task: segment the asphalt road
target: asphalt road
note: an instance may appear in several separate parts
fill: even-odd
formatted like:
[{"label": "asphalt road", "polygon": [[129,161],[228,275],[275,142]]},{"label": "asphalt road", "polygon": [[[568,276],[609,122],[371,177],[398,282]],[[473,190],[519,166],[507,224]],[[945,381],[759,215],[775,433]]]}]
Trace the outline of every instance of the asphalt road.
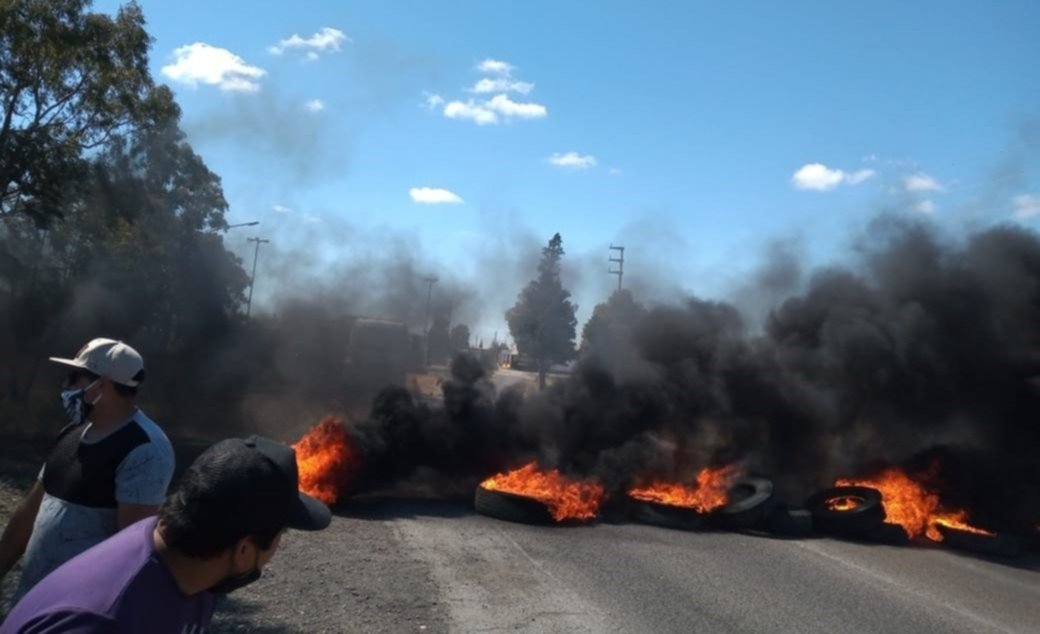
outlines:
[{"label": "asphalt road", "polygon": [[692,533],[639,525],[600,525],[573,528],[539,527],[506,523],[472,514],[418,513],[390,521],[404,549],[427,566],[451,631],[612,632],[1040,632],[1040,579],[1036,559],[1019,560],[1015,566],[971,557],[934,547],[894,547],[842,542],[828,539],[782,540],[730,533]]}]

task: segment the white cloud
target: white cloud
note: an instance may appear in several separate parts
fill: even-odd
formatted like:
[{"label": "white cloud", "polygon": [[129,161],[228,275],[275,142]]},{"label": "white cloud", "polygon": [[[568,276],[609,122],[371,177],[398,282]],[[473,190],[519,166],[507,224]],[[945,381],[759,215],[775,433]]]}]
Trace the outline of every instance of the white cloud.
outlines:
[{"label": "white cloud", "polygon": [[547,110],[545,106],[531,102],[525,103],[512,101],[506,94],[499,94],[484,104],[486,108],[498,112],[507,118],[515,117],[524,119],[535,118],[544,118],[547,114]]},{"label": "white cloud", "polygon": [[533,103],[515,102],[502,93],[486,101],[468,100],[464,102],[458,100],[449,102],[444,106],[443,113],[445,117],[456,119],[469,119],[480,125],[496,124],[503,120],[544,118],[547,114],[547,109],[541,104]]},{"label": "white cloud", "polygon": [[281,40],[275,45],[268,48],[269,52],[275,55],[282,55],[286,50],[298,49],[307,51],[307,58],[311,60],[317,59],[320,53],[334,52],[340,50],[342,43],[351,41],[342,31],[330,27],[326,27],[306,39],[295,33],[288,38]]},{"label": "white cloud", "polygon": [[318,99],[314,99],[307,102],[304,107],[310,112],[316,113],[321,111],[325,109],[325,104],[322,100]]},{"label": "white cloud", "polygon": [[310,214],[305,214],[303,219],[307,223],[313,224],[322,223],[323,219],[318,216]]},{"label": "white cloud", "polygon": [[438,94],[431,93],[427,91],[423,91],[424,99],[424,107],[429,110],[435,110],[444,104],[445,102],[444,98]]},{"label": "white cloud", "polygon": [[610,168],[608,172],[609,175],[614,176],[619,176],[623,174],[622,170],[618,168]]},{"label": "white cloud", "polygon": [[840,169],[831,169],[820,163],[804,164],[792,177],[792,183],[796,188],[806,190],[827,191],[835,188],[845,179],[845,173]]},{"label": "white cloud", "polygon": [[1023,220],[1035,217],[1040,215],[1040,195],[1022,194],[1024,195],[1015,196],[1013,200],[1015,209],[1014,214],[1016,218]]},{"label": "white cloud", "polygon": [[876,172],[871,169],[863,169],[850,173],[818,163],[811,163],[803,166],[792,175],[791,182],[798,189],[820,191],[830,191],[843,184],[850,185],[858,185],[875,176]]},{"label": "white cloud", "polygon": [[214,85],[225,91],[256,92],[260,89],[259,79],[265,75],[266,71],[258,67],[247,64],[242,58],[223,48],[215,47],[203,42],[198,42],[174,49],[172,63],[162,67],[162,74],[174,81],[194,87],[199,84]]},{"label": "white cloud", "polygon": [[857,185],[875,176],[876,172],[871,169],[862,169],[846,175],[845,180],[849,185]]},{"label": "white cloud", "polygon": [[533,83],[526,82],[504,78],[482,78],[468,91],[480,94],[487,93],[510,92],[516,92],[522,94],[528,94],[534,87]]},{"label": "white cloud", "polygon": [[931,176],[923,172],[918,172],[904,180],[906,190],[912,192],[941,192],[945,190],[943,186]]},{"label": "white cloud", "polygon": [[477,70],[486,73],[508,76],[511,74],[515,67],[512,65],[504,61],[488,58],[477,64]]},{"label": "white cloud", "polygon": [[285,214],[293,212],[293,209],[283,205],[279,204],[272,205],[272,211],[279,213]]},{"label": "white cloud", "polygon": [[587,169],[597,164],[595,157],[591,155],[582,155],[576,152],[571,151],[566,153],[555,153],[548,159],[549,163],[558,167],[577,169]]},{"label": "white cloud", "polygon": [[446,118],[471,120],[478,125],[492,125],[517,119],[534,119],[545,118],[548,113],[547,108],[540,103],[514,101],[507,93],[513,92],[525,95],[535,88],[533,83],[514,80],[509,77],[514,67],[502,60],[486,59],[476,67],[481,71],[498,75],[499,77],[483,78],[466,91],[482,95],[497,93],[489,98],[476,99],[470,98],[465,100],[457,99],[448,101],[440,95],[424,91],[424,108],[432,111],[442,107],[441,112]]},{"label": "white cloud", "polygon": [[930,200],[925,200],[918,203],[913,206],[913,210],[926,215],[930,215],[934,214],[936,210],[936,206],[934,202]]},{"label": "white cloud", "polygon": [[418,187],[409,189],[409,194],[413,202],[424,204],[460,204],[464,200],[456,194],[446,189],[440,188]]},{"label": "white cloud", "polygon": [[459,119],[470,119],[479,125],[498,124],[498,116],[484,105],[473,100],[468,100],[467,102],[457,101],[453,101],[446,104],[443,110],[443,115],[448,118]]}]

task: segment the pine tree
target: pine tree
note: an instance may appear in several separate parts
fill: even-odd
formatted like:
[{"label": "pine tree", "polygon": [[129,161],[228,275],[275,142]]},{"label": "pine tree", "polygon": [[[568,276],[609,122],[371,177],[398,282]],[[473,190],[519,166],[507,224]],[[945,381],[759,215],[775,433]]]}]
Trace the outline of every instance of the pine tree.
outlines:
[{"label": "pine tree", "polygon": [[547,371],[552,363],[562,363],[575,359],[576,307],[570,300],[570,293],[563,288],[560,278],[561,259],[564,254],[561,236],[557,232],[543,249],[537,275],[521,292],[515,305],[506,312],[506,318],[513,338],[520,353],[534,360],[538,369],[540,390],[544,388]]}]

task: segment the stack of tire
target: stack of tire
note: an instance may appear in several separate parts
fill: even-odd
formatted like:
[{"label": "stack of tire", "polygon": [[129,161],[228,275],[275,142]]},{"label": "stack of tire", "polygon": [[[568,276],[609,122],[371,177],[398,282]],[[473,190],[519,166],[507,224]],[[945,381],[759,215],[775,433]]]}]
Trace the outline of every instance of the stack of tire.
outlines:
[{"label": "stack of tire", "polygon": [[[812,515],[814,524],[818,531],[838,537],[897,545],[907,544],[911,538],[900,525],[887,523],[881,492],[874,488],[859,486],[841,486],[826,489],[815,494],[806,501],[806,507]],[[943,537],[942,544],[948,548],[1001,557],[1012,557],[1020,555],[1023,549],[1022,540],[1012,535],[977,533],[940,525],[938,529]],[[851,504],[836,509],[831,502],[839,499],[855,501]]]},{"label": "stack of tire", "polygon": [[702,512],[693,508],[675,506],[633,499],[629,499],[629,513],[636,521],[659,526],[687,530],[695,530],[703,528],[721,528],[729,530],[766,532],[772,535],[787,537],[800,537],[810,535],[813,529],[812,518],[807,511],[791,508],[779,503],[774,496],[773,483],[766,478],[742,478],[734,483],[727,495],[728,502],[723,506],[708,512]]},{"label": "stack of tire", "polygon": [[475,492],[474,501],[474,509],[480,514],[511,522],[540,525],[554,523],[552,515],[547,505],[539,500],[529,497],[502,491],[494,491],[478,486]]},{"label": "stack of tire", "polygon": [[[819,532],[845,538],[892,544],[906,544],[909,540],[909,536],[901,526],[885,523],[886,516],[880,491],[874,488],[859,486],[843,486],[826,489],[815,494],[806,501],[806,507],[812,515],[814,524]],[[852,502],[848,508],[833,508],[832,501],[841,499]]]}]

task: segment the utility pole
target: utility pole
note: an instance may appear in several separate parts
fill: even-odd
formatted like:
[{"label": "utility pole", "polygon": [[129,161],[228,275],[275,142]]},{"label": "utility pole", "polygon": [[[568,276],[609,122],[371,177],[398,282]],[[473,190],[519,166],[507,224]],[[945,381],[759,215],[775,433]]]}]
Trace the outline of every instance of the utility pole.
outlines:
[{"label": "utility pole", "polygon": [[270,240],[254,237],[247,239],[247,242],[255,242],[254,260],[252,268],[252,273],[247,304],[247,319],[250,315],[251,309],[251,303],[256,274],[257,263],[259,250],[261,244],[270,243]]},{"label": "utility pole", "polygon": [[424,332],[428,335],[430,327],[429,323],[433,284],[437,282],[438,278],[434,276],[424,277],[422,280],[428,284],[428,293],[424,321]]},{"label": "utility pole", "polygon": [[432,293],[433,284],[437,282],[438,278],[434,276],[429,276],[422,279],[428,284],[428,293],[426,305],[426,310],[424,320],[424,331],[426,340],[425,353],[425,364],[428,368],[430,359],[430,341],[429,337],[430,329],[430,316]]},{"label": "utility pole", "polygon": [[611,244],[609,248],[610,250],[619,252],[619,258],[609,257],[608,262],[617,264],[618,268],[615,270],[610,268],[610,264],[608,264],[608,273],[617,276],[618,280],[617,290],[621,290],[622,288],[624,257],[625,246],[616,246]]}]

